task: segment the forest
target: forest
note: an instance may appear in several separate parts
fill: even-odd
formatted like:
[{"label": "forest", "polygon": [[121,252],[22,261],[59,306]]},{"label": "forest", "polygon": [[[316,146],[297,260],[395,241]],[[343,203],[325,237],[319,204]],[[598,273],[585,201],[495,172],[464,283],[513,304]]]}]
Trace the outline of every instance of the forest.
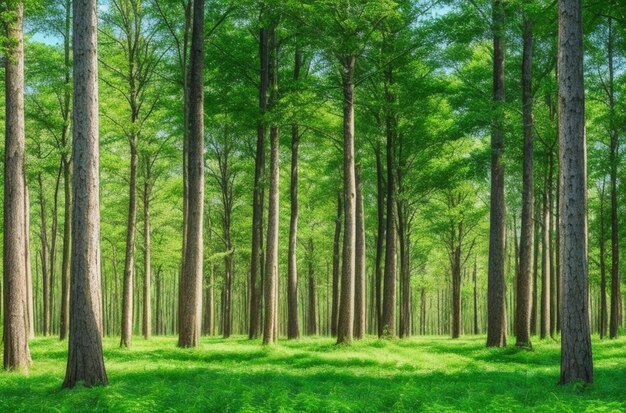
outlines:
[{"label": "forest", "polygon": [[622,276],[626,214],[622,150],[626,128],[626,0],[0,0],[1,123],[4,128],[2,186],[1,332],[4,370],[0,371],[0,411],[397,412],[626,411],[625,287]]}]

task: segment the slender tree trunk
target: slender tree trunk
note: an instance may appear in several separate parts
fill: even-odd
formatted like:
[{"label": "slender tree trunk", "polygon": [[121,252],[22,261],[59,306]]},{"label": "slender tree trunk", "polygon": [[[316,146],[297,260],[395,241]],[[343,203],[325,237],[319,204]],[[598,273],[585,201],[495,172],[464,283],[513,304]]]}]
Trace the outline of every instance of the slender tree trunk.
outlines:
[{"label": "slender tree trunk", "polygon": [[475,256],[472,278],[473,282],[473,331],[474,335],[479,335],[478,316],[478,304],[477,281],[477,261]]},{"label": "slender tree trunk", "polygon": [[384,253],[383,252],[386,226],[385,217],[385,194],[382,157],[382,150],[379,142],[376,147],[377,192],[377,225],[376,246],[375,269],[375,298],[376,314],[377,330],[379,338],[383,335],[382,324],[382,298],[383,260]]},{"label": "slender tree trunk", "polygon": [[339,306],[339,282],[340,260],[340,246],[343,212],[343,198],[341,192],[338,192],[337,203],[337,211],[334,235],[333,250],[332,285],[332,302],[331,319],[330,332],[333,337],[337,336],[337,329]]},{"label": "slender tree trunk", "polygon": [[149,162],[146,162],[146,175],[144,184],[143,199],[144,243],[144,275],[143,308],[143,335],[146,340],[150,338],[152,334],[152,313],[151,309],[152,297],[151,255],[151,235],[150,206],[151,186],[150,182],[151,178],[151,174]]},{"label": "slender tree trunk", "polygon": [[342,80],[343,94],[343,152],[344,204],[344,231],[340,302],[337,333],[337,343],[350,343],[353,338],[354,308],[356,224],[356,201],[354,124],[354,78],[356,62],[356,56],[350,55],[344,58],[342,62],[343,68]]},{"label": "slender tree trunk", "polygon": [[[386,143],[387,153],[386,157],[387,177],[386,216],[386,240],[384,280],[382,311],[382,336],[387,337],[395,337],[396,283],[396,196],[395,189],[396,189],[394,172],[395,170],[395,151],[396,121],[394,116],[389,108],[386,114]],[[386,101],[390,104],[395,103],[395,97],[391,89],[394,83],[393,72],[390,67],[385,74],[385,95]]]},{"label": "slender tree trunk", "polygon": [[137,171],[138,163],[137,138],[134,133],[129,137],[130,149],[130,174],[129,197],[128,212],[126,232],[125,266],[124,265],[122,308],[122,321],[120,346],[126,348],[130,347],[132,341],[133,329],[133,312],[134,308],[133,295],[135,284],[134,278],[135,268],[135,241],[136,227],[137,205]]},{"label": "slender tree trunk", "polygon": [[179,334],[178,347],[196,347],[201,334],[201,323],[203,268],[203,231],[204,187],[204,83],[203,79],[204,67],[204,0],[193,0],[193,26],[192,30],[189,93],[189,122],[187,126],[189,131],[188,180],[187,239],[185,243],[184,260],[179,289],[180,293],[179,304]]},{"label": "slender tree trunk", "polygon": [[[607,47],[609,76],[608,83],[608,91],[610,118],[610,152],[609,156],[610,170],[610,198],[611,232],[611,301],[609,335],[611,339],[617,338],[619,334],[619,328],[621,323],[620,310],[621,298],[620,287],[621,283],[620,279],[619,240],[618,199],[618,187],[617,182],[618,178],[619,150],[619,132],[617,129],[617,123],[615,110],[614,73],[614,64],[613,60],[614,48],[613,17],[608,17],[608,43]],[[614,0],[610,4],[614,6]]]},{"label": "slender tree trunk", "polygon": [[505,294],[505,212],[504,181],[505,169],[502,157],[504,148],[504,133],[503,116],[505,97],[505,89],[504,56],[505,52],[504,39],[504,9],[503,0],[493,0],[493,42],[494,46],[493,69],[493,99],[499,113],[494,114],[492,125],[491,146],[491,191],[488,283],[488,316],[487,347],[501,347],[506,345],[507,324]]},{"label": "slender tree trunk", "polygon": [[550,240],[550,220],[549,195],[546,178],[546,187],[544,188],[543,201],[542,249],[542,300],[541,311],[540,338],[544,338],[550,335],[551,327],[551,303],[550,299],[551,295],[551,278],[550,271],[551,267],[550,263],[551,255],[550,249],[551,245]]},{"label": "slender tree trunk", "polygon": [[265,312],[263,344],[273,344],[277,341],[276,326],[278,321],[277,306],[278,298],[276,292],[278,280],[278,236],[279,214],[279,137],[277,128],[271,128],[270,133],[270,144],[271,148],[270,163],[270,179],[269,202],[268,224],[267,231],[267,255],[265,263],[265,283],[264,287],[265,295]]},{"label": "slender tree trunk", "polygon": [[586,214],[587,202],[585,128],[585,100],[583,66],[582,6],[580,0],[559,0],[559,51],[558,56],[559,88],[559,165],[561,169],[560,199],[561,269],[563,311],[562,315],[561,360],[561,374],[560,383],[565,384],[578,379],[589,383],[593,381],[593,368],[589,321],[587,243],[587,218]]},{"label": "slender tree trunk", "polygon": [[607,283],[606,270],[606,240],[605,227],[606,223],[605,212],[605,183],[603,180],[602,188],[600,192],[599,223],[600,227],[599,240],[599,256],[600,278],[600,298],[599,331],[600,338],[602,339],[606,337],[608,324],[606,290]]},{"label": "slender tree trunk", "polygon": [[533,162],[533,97],[532,84],[533,40],[533,22],[525,15],[523,31],[522,87],[523,125],[524,144],[523,149],[523,182],[520,253],[520,270],[517,276],[516,322],[516,346],[523,347],[531,347],[531,341],[530,337],[533,282],[534,227],[533,218],[534,197]]},{"label": "slender tree trunk", "polygon": [[40,227],[40,237],[41,245],[40,252],[41,258],[43,309],[43,333],[45,337],[51,334],[51,317],[50,294],[50,283],[48,261],[47,217],[45,198],[43,191],[43,182],[41,172],[37,176],[37,180],[39,188]]},{"label": "slender tree trunk", "polygon": [[[293,124],[291,132],[292,139],[291,144],[291,171],[290,194],[291,211],[289,233],[288,268],[288,339],[295,339],[299,337],[299,324],[298,311],[297,288],[298,281],[297,272],[297,244],[298,222],[298,157],[299,135],[299,129],[297,124]],[[294,81],[298,81],[300,71],[302,64],[302,57],[298,49],[295,53],[294,74]]]},{"label": "slender tree trunk", "polygon": [[[35,322],[33,288],[33,276],[31,263],[30,242],[30,199],[28,186],[25,179],[24,198],[24,215],[25,251],[26,283],[28,330],[28,338],[31,339],[35,337]],[[0,308],[2,308],[1,303]]]},{"label": "slender tree trunk", "polygon": [[362,174],[360,164],[356,171],[356,233],[355,254],[356,258],[355,267],[355,280],[354,339],[363,339],[366,333],[366,249],[364,211],[362,187]]},{"label": "slender tree trunk", "polygon": [[99,190],[98,74],[97,45],[97,5],[95,0],[74,1],[73,12],[74,88],[73,133],[72,156],[74,169],[72,187],[73,199],[72,218],[71,261],[69,345],[68,362],[63,387],[73,387],[80,382],[90,386],[108,383],[102,352],[102,327],[100,245],[99,239],[100,229]]},{"label": "slender tree trunk", "polygon": [[308,245],[308,310],[308,320],[307,331],[308,335],[318,335],[318,330],[317,314],[316,303],[317,289],[316,285],[314,261],[314,243],[312,238],[309,238]]}]

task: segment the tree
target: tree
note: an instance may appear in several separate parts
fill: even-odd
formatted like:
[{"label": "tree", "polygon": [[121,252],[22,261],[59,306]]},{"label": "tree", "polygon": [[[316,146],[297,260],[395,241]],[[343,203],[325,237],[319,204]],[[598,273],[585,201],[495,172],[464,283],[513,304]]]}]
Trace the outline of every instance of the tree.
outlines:
[{"label": "tree", "polygon": [[3,365],[6,370],[28,371],[30,361],[30,353],[28,343],[28,303],[26,261],[27,253],[25,217],[25,188],[24,167],[25,145],[24,86],[23,2],[11,0],[3,3],[2,10],[4,17],[3,22],[6,39],[4,64],[5,70],[5,144],[4,149],[3,262]]},{"label": "tree", "polygon": [[[524,16],[523,30],[522,86],[523,134],[524,138],[523,149],[523,183],[520,254],[520,268],[517,278],[517,292],[515,325],[516,333],[516,346],[523,347],[531,347],[530,335],[533,282],[534,226],[533,218],[534,198],[533,159],[533,97],[532,78],[533,44],[534,40],[533,31],[533,22],[526,12]],[[526,4],[533,4],[528,0]]]},{"label": "tree", "polygon": [[98,73],[97,44],[97,5],[95,0],[87,0],[83,2],[74,2],[73,11],[74,89],[76,93],[73,103],[73,143],[72,147],[73,173],[72,189],[74,202],[72,211],[71,268],[69,346],[67,369],[63,387],[71,388],[81,381],[87,386],[108,385],[102,350],[102,326],[100,246],[99,171]]},{"label": "tree", "polygon": [[366,241],[363,193],[363,187],[361,166],[358,164],[356,174],[356,235],[355,254],[356,258],[355,279],[355,301],[354,334],[354,339],[363,339],[366,333]]},{"label": "tree", "polygon": [[558,51],[559,91],[559,160],[561,181],[560,190],[561,278],[563,285],[562,293],[563,307],[562,315],[561,362],[561,373],[560,384],[566,384],[578,379],[590,384],[593,380],[593,367],[589,324],[588,301],[587,224],[586,210],[587,206],[585,128],[585,100],[583,64],[582,4],[580,0],[559,0],[559,47]]},{"label": "tree", "polygon": [[488,279],[488,320],[487,347],[499,347],[506,346],[506,315],[505,292],[505,229],[504,164],[502,159],[504,147],[503,105],[505,101],[504,68],[504,7],[503,0],[493,0],[492,6],[493,42],[493,101],[496,109],[493,115],[491,138],[491,182],[489,256]]},{"label": "tree", "polygon": [[187,167],[188,185],[187,198],[186,240],[184,244],[183,264],[180,282],[179,307],[179,332],[178,347],[197,347],[201,332],[202,287],[203,275],[203,248],[204,188],[204,0],[193,0],[193,23],[191,44],[190,75],[188,86],[189,106],[188,126],[189,148]]}]

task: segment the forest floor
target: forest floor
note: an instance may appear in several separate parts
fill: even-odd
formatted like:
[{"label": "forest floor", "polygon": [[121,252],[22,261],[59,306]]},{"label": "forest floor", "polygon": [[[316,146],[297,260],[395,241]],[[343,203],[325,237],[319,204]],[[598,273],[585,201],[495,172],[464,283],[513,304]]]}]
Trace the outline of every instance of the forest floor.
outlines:
[{"label": "forest floor", "polygon": [[510,346],[504,349],[485,349],[483,336],[453,340],[441,337],[423,337],[404,340],[383,341],[372,338],[348,346],[336,346],[330,338],[309,338],[294,342],[282,341],[270,349],[242,338],[229,339],[203,338],[200,348],[192,350],[177,349],[175,337],[155,338],[148,341],[135,337],[131,351],[118,349],[118,338],[105,338],[105,359],[110,385],[104,388],[61,390],[66,360],[66,345],[55,338],[39,338],[32,341],[31,350],[34,363],[29,375],[0,372],[0,412],[40,411],[97,412],[291,412],[382,412],[386,411],[429,412],[622,412],[626,411],[626,339],[600,341],[594,337],[595,384],[588,386],[577,384],[558,387],[559,367],[559,345],[553,341],[537,341],[532,352]]}]

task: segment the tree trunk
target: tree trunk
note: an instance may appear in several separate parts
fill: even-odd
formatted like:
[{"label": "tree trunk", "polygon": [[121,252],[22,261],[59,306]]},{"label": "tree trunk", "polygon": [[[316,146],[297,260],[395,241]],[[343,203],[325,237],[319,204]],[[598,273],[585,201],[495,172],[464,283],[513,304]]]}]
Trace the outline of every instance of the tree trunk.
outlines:
[{"label": "tree trunk", "polygon": [[146,340],[150,338],[152,334],[152,314],[151,310],[152,296],[151,256],[151,234],[150,211],[150,202],[151,190],[150,186],[151,174],[149,162],[146,162],[146,173],[144,185],[143,198],[144,244],[144,275],[143,298],[143,335]]},{"label": "tree trunk", "polygon": [[60,319],[60,339],[64,340],[67,336],[69,329],[69,315],[70,293],[70,262],[71,240],[71,234],[72,228],[71,224],[72,210],[71,173],[72,164],[67,158],[64,162],[64,196],[65,200],[64,205],[64,228],[62,258],[61,312]]},{"label": "tree trunk", "polygon": [[587,204],[584,87],[583,64],[582,6],[580,0],[559,0],[559,37],[558,69],[559,75],[559,165],[561,169],[560,202],[561,265],[562,295],[563,304],[561,348],[561,373],[560,382],[564,384],[577,380],[589,383],[593,382],[593,365],[589,323],[588,298],[587,235],[587,219],[586,212]]},{"label": "tree trunk", "polygon": [[[396,286],[396,198],[395,188],[396,189],[394,172],[395,170],[395,151],[396,121],[391,109],[388,109],[386,115],[386,145],[387,153],[386,157],[387,177],[386,216],[386,240],[384,280],[382,312],[382,336],[391,338],[395,336]],[[395,97],[391,89],[394,83],[393,72],[390,67],[385,74],[385,99],[391,106],[395,101]]]},{"label": "tree trunk", "polygon": [[606,271],[606,257],[605,210],[605,183],[603,180],[602,188],[600,192],[599,221],[600,228],[599,239],[599,252],[600,286],[600,300],[599,329],[599,334],[601,339],[605,338],[607,331],[607,307],[606,286],[607,282]]},{"label": "tree trunk", "polygon": [[379,142],[376,147],[377,192],[377,226],[376,245],[375,268],[375,311],[377,326],[378,337],[383,336],[382,323],[382,289],[383,269],[382,265],[386,223],[385,220],[385,195],[382,156],[381,154],[382,150]]},{"label": "tree trunk", "polygon": [[[620,290],[619,234],[618,209],[618,195],[617,191],[618,169],[619,132],[617,129],[617,123],[615,110],[614,73],[613,51],[614,47],[613,18],[609,16],[608,21],[608,43],[607,48],[609,77],[607,87],[608,91],[610,118],[610,152],[609,156],[610,170],[610,203],[611,225],[611,301],[609,335],[611,339],[617,338],[619,334],[619,328],[621,323],[620,310],[621,295]],[[611,1],[611,6],[615,2]]]},{"label": "tree trunk", "polygon": [[51,331],[51,317],[50,294],[49,289],[50,285],[48,261],[47,219],[45,199],[43,192],[43,182],[41,173],[38,173],[37,178],[39,189],[40,224],[40,236],[41,246],[40,251],[41,259],[43,307],[43,335],[46,336],[50,335]]},{"label": "tree trunk", "polygon": [[[288,266],[288,339],[295,339],[299,337],[299,323],[298,312],[297,289],[297,243],[298,221],[298,157],[299,135],[299,129],[297,124],[293,124],[291,132],[292,137],[291,146],[291,171],[290,194],[291,211],[289,233]],[[294,81],[298,82],[300,70],[302,65],[302,58],[298,49],[295,53],[294,74]]]},{"label": "tree trunk", "polygon": [[341,192],[338,192],[337,203],[337,212],[334,235],[333,250],[332,285],[332,302],[331,319],[330,332],[333,337],[337,336],[337,329],[339,305],[339,282],[340,260],[340,246],[343,212],[343,198]]},{"label": "tree trunk", "polygon": [[355,314],[354,319],[354,339],[363,339],[366,333],[366,249],[364,211],[362,187],[362,177],[361,168],[359,164],[356,171],[356,227],[355,250],[356,261],[355,264],[355,285],[354,310]]},{"label": "tree trunk", "polygon": [[356,201],[354,124],[354,78],[356,62],[356,56],[350,55],[344,58],[342,62],[343,70],[342,78],[343,98],[343,152],[344,204],[344,231],[340,302],[337,333],[337,343],[350,343],[353,338],[354,308],[356,221]]},{"label": "tree trunk", "polygon": [[474,335],[479,335],[478,316],[478,305],[477,282],[477,267],[476,256],[475,258],[473,272],[472,276],[473,284],[473,331]]},{"label": "tree trunk", "polygon": [[187,126],[189,131],[188,183],[187,238],[185,243],[184,260],[179,289],[180,293],[179,306],[179,347],[196,347],[201,334],[201,323],[203,268],[203,231],[204,187],[204,83],[203,79],[204,67],[204,0],[193,0],[193,22],[191,46],[190,76],[189,83],[189,122]]},{"label": "tree trunk", "polygon": [[551,246],[550,239],[550,220],[549,195],[547,182],[546,178],[546,187],[544,188],[543,201],[542,249],[542,300],[541,311],[540,338],[544,338],[550,335],[551,327],[551,303],[550,299],[551,295],[551,276],[550,272],[551,268],[550,262],[551,258],[551,254],[550,250]]},{"label": "tree trunk", "polygon": [[506,346],[507,323],[506,314],[505,291],[505,212],[504,181],[505,169],[502,157],[504,149],[504,131],[503,116],[505,97],[504,48],[504,8],[502,0],[493,0],[493,42],[494,46],[493,67],[493,101],[497,108],[492,121],[491,148],[491,189],[490,212],[489,260],[488,277],[488,316],[487,347],[499,347]]},{"label": "tree trunk", "polygon": [[102,352],[102,329],[100,245],[99,176],[98,68],[97,51],[97,5],[95,0],[86,0],[82,2],[74,2],[73,11],[74,89],[75,93],[73,115],[73,143],[72,147],[73,175],[72,189],[74,202],[72,212],[70,319],[68,363],[63,387],[73,387],[80,382],[90,386],[108,383]]},{"label": "tree trunk", "polygon": [[265,315],[263,341],[264,344],[274,344],[277,340],[276,327],[278,319],[277,308],[277,304],[278,298],[276,292],[278,280],[278,243],[279,209],[279,139],[278,130],[272,126],[270,133],[270,147],[271,145],[270,165],[269,213],[268,214],[267,243],[265,277],[264,283]]},{"label": "tree trunk", "polygon": [[317,313],[316,306],[316,284],[314,264],[314,246],[313,239],[309,237],[308,246],[308,311],[308,320],[307,331],[308,335],[317,335],[318,333]]},{"label": "tree trunk", "polygon": [[525,15],[523,31],[522,87],[523,125],[524,144],[523,149],[523,183],[520,254],[520,268],[517,278],[516,325],[516,346],[523,347],[531,347],[530,335],[533,282],[534,226],[533,220],[534,194],[533,165],[533,110],[532,73],[533,51],[533,22]]},{"label": "tree trunk", "polygon": [[4,24],[6,38],[10,41],[10,46],[5,53],[5,114],[4,181],[3,282],[3,348],[4,352],[3,363],[5,369],[27,371],[30,363],[28,341],[27,285],[25,260],[26,256],[25,245],[25,189],[24,166],[25,145],[24,114],[24,59],[23,36],[23,4],[19,2],[10,3],[11,8],[8,12],[14,13],[13,19]]},{"label": "tree trunk", "polygon": [[[35,316],[34,299],[33,295],[34,291],[33,287],[33,276],[31,263],[30,242],[30,199],[28,186],[25,179],[24,198],[24,217],[25,215],[24,223],[25,259],[26,279],[27,309],[28,331],[28,339],[31,339],[35,337]],[[0,302],[0,308],[2,308],[2,304]]]},{"label": "tree trunk", "polygon": [[[248,335],[250,339],[258,336],[261,317],[260,311],[262,288],[258,283],[262,279],[263,255],[263,226],[265,171],[265,146],[266,122],[263,118],[267,111],[269,80],[269,41],[270,33],[273,29],[269,27],[260,28],[259,39],[260,73],[259,92],[259,109],[260,119],[257,123],[257,136],[255,162],[255,172],[253,194],[253,208],[250,277],[249,288],[250,323]],[[264,18],[263,11],[260,18]]]},{"label": "tree trunk", "polygon": [[132,342],[133,328],[133,312],[134,308],[133,295],[135,284],[134,278],[135,268],[135,239],[136,227],[137,205],[137,169],[138,165],[137,138],[134,133],[129,137],[130,147],[130,176],[128,214],[127,220],[126,235],[125,264],[124,268],[123,283],[122,310],[122,321],[120,347],[129,348]]}]

